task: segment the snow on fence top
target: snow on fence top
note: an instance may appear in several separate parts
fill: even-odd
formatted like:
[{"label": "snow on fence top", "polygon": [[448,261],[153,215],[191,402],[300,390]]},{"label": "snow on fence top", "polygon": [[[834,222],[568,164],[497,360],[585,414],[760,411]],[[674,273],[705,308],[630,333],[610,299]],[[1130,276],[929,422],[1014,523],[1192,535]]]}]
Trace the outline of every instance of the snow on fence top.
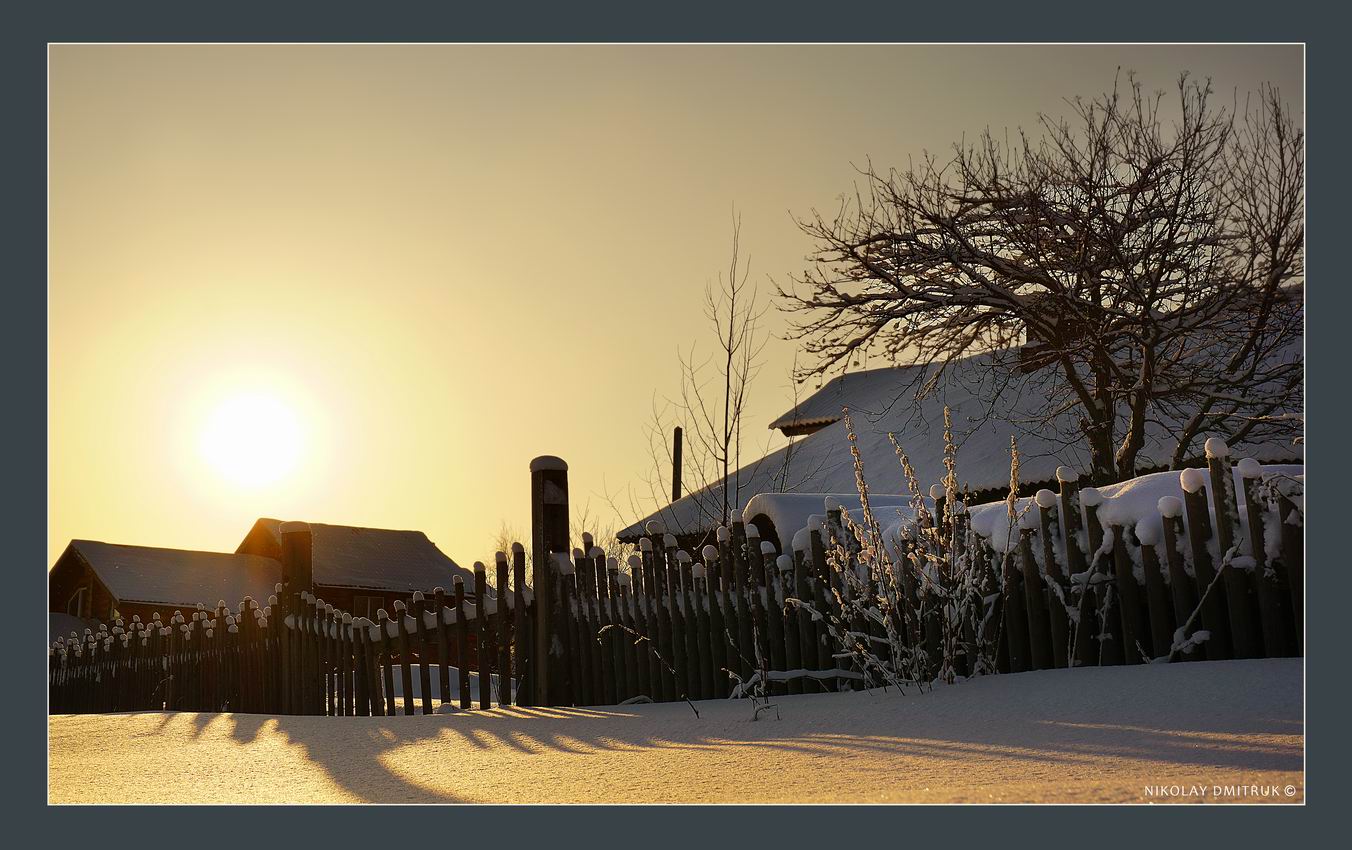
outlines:
[{"label": "snow on fence top", "polygon": [[[1135,528],[1146,522],[1158,534],[1162,525],[1162,512],[1175,510],[1175,500],[1181,516],[1181,496],[1191,486],[1209,493],[1210,481],[1204,470],[1188,469],[1154,473],[1099,488],[1086,488],[1081,494],[1082,508],[1085,503],[1097,506],[1099,521],[1105,526],[1114,525]],[[1002,501],[969,507],[972,529],[987,540],[996,551],[1006,551],[1011,545],[1007,502]],[[1286,476],[1303,480],[1304,466],[1292,464],[1261,465],[1261,472],[1267,476]],[[1033,506],[1036,496],[1017,499],[1015,506],[1015,514],[1037,513]],[[1248,535],[1248,514],[1242,504],[1238,508],[1242,533]],[[1244,475],[1237,465],[1231,472],[1236,488],[1242,488]],[[1216,514],[1208,497],[1209,515],[1214,528]]]}]

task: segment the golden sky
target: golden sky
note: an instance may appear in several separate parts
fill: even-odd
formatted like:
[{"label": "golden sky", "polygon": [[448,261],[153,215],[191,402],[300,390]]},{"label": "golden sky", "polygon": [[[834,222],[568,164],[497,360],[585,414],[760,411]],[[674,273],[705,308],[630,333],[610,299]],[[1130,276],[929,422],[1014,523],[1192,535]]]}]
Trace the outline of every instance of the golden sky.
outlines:
[{"label": "golden sky", "polygon": [[[549,452],[570,461],[573,501],[610,521],[604,493],[620,494],[648,468],[643,430],[652,397],[678,391],[677,347],[705,337],[701,288],[727,265],[733,205],[743,216],[742,247],[763,290],[803,268],[811,246],[791,217],[833,207],[855,180],[854,163],[896,164],[989,127],[1031,126],[1038,112],[1063,113],[1063,98],[1109,88],[1118,65],[1139,71],[1150,87],[1167,87],[1180,70],[1211,76],[1224,96],[1272,80],[1292,103],[1301,104],[1303,57],[1300,47],[528,46],[69,46],[50,49],[49,568],[70,538],[232,551],[258,516],[422,530],[462,565],[488,558],[500,522],[529,527],[529,459]],[[751,440],[767,440],[766,423],[791,405],[792,344],[772,339],[746,415]],[[778,334],[785,322],[772,311],[766,322]],[[242,457],[251,435],[265,449]]]}]

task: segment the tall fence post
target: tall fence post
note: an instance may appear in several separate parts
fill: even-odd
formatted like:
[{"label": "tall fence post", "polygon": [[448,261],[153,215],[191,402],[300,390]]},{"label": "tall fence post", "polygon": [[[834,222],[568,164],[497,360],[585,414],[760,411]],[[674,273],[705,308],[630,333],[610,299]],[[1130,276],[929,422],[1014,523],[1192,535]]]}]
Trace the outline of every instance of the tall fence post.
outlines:
[{"label": "tall fence post", "polygon": [[1226,592],[1226,602],[1229,615],[1231,643],[1235,657],[1242,659],[1262,656],[1258,632],[1254,625],[1250,607],[1251,577],[1248,571],[1237,565],[1232,557],[1226,564],[1226,556],[1235,546],[1235,536],[1239,521],[1228,447],[1220,438],[1209,438],[1205,444],[1211,494],[1216,524],[1215,531],[1222,560],[1220,568]]},{"label": "tall fence post", "polygon": [[548,706],[557,704],[555,697],[563,676],[563,658],[558,652],[564,644],[555,624],[559,617],[560,595],[553,581],[553,559],[556,553],[569,553],[568,506],[568,466],[562,459],[552,456],[540,456],[531,461],[532,545],[535,565],[534,586],[536,617],[534,688],[533,698],[537,704]]}]

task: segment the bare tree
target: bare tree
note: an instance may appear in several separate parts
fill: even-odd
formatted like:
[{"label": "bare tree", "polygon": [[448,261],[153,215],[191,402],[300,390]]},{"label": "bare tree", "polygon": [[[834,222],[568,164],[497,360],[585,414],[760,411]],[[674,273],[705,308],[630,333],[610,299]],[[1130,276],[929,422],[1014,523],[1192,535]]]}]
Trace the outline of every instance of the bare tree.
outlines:
[{"label": "bare tree", "polygon": [[630,498],[636,513],[641,514],[640,501],[656,508],[666,504],[664,482],[673,462],[671,436],[674,426],[680,425],[684,431],[683,484],[685,494],[695,501],[699,513],[710,526],[725,522],[742,501],[742,492],[754,473],[754,466],[743,468],[743,415],[751,386],[761,367],[761,355],[768,336],[760,326],[766,307],[760,303],[758,286],[750,280],[750,262],[742,259],[740,241],[741,217],[734,216],[730,262],[727,271],[704,288],[704,314],[717,342],[712,351],[704,355],[698,340],[679,354],[681,377],[679,395],[660,403],[655,400],[647,432],[652,467],[645,499]]},{"label": "bare tree", "polygon": [[1063,429],[1065,439],[1087,445],[1095,478],[1102,482],[1131,476],[1150,427],[1177,440],[1171,461],[1178,466],[1192,453],[1199,435],[1214,433],[1234,439],[1299,434],[1302,398],[1304,133],[1272,87],[1262,87],[1255,102],[1227,109],[1215,107],[1211,84],[1178,79],[1176,116],[1165,122],[1162,92],[1147,96],[1131,74],[1126,83],[1092,100],[1073,99],[1070,120],[1040,117],[1037,138],[1021,132],[1014,143],[985,132],[975,144],[959,144],[946,164],[929,155],[902,171],[862,170],[865,189],[828,219],[815,212],[799,226],[819,244],[813,267],[781,293],[786,309],[800,314],[791,331],[819,359],[809,372],[821,373],[850,364],[862,351],[879,350],[892,361],[936,362],[939,372],[967,354],[985,351],[1005,382],[1048,398],[1038,430]]}]

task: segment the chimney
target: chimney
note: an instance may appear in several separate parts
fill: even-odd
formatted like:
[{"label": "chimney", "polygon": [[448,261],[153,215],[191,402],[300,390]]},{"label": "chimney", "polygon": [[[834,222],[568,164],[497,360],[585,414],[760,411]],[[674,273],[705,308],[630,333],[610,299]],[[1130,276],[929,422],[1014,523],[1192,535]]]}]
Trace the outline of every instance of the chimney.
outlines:
[{"label": "chimney", "polygon": [[683,429],[676,425],[673,436],[673,454],[672,503],[681,498],[683,438]]},{"label": "chimney", "polygon": [[312,532],[307,522],[281,522],[280,529],[282,576],[286,592],[291,593],[313,590],[312,553],[313,549]]}]

